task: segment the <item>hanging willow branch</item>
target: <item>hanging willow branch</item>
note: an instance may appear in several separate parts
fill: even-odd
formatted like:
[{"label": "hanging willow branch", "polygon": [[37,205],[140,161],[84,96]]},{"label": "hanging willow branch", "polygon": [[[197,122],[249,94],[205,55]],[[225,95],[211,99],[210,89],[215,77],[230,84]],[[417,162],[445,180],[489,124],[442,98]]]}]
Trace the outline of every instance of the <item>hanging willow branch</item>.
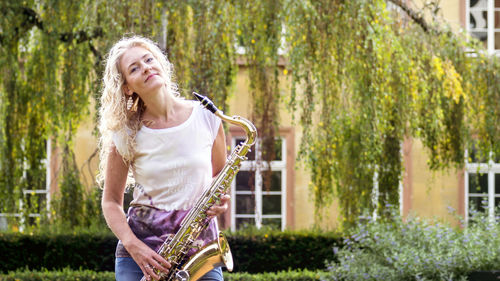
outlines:
[{"label": "hanging willow branch", "polygon": [[419,13],[410,8],[403,0],[386,0],[394,4],[400,8],[417,24],[422,28],[424,32],[437,31],[432,28],[431,28],[422,15],[422,13]]},{"label": "hanging willow branch", "polygon": [[[225,107],[237,73],[235,54],[237,46],[245,47],[254,117],[261,134],[271,140],[279,127],[279,104],[281,100],[290,100],[302,128],[299,158],[309,171],[315,207],[320,210],[337,198],[345,227],[352,225],[365,208],[382,213],[387,205],[398,205],[398,186],[402,172],[402,159],[398,149],[406,137],[419,138],[430,153],[429,167],[434,169],[463,164],[463,151],[473,142],[483,155],[500,155],[500,64],[497,58],[489,57],[480,52],[472,59],[464,50],[480,48],[480,43],[455,35],[444,27],[435,30],[434,24],[425,20],[422,12],[411,9],[406,1],[390,0],[411,18],[410,24],[402,26],[387,9],[385,0],[361,1],[326,0],[236,1],[183,0],[156,2],[150,0],[120,1],[27,0],[18,5],[13,1],[0,1],[0,9],[6,13],[0,19],[0,138],[0,181],[1,211],[15,212],[23,189],[41,185],[46,138],[57,136],[72,136],[83,116],[88,112],[89,98],[99,94],[103,55],[99,50],[108,50],[113,43],[124,35],[136,34],[154,38],[166,38],[166,53],[174,65],[181,92],[200,90]],[[277,51],[282,46],[285,50],[286,69],[292,82],[290,91],[279,84],[280,70]],[[68,172],[65,186],[78,190],[78,178],[74,171]],[[267,156],[271,159],[273,147],[269,144]],[[375,179],[379,185],[378,193],[373,192]]]},{"label": "hanging willow branch", "polygon": [[[26,32],[30,30],[31,28],[36,27],[48,35],[54,35],[50,32],[44,27],[44,23],[36,12],[36,11],[28,7],[20,6],[7,6],[7,8],[11,9],[14,14],[22,16],[21,22],[21,26],[14,28],[14,38],[20,37]],[[90,42],[93,39],[99,38],[104,36],[104,31],[102,27],[96,27],[90,31],[81,30],[73,32],[68,32],[56,33],[55,36],[57,38],[62,42],[72,42],[74,39],[77,44],[88,42],[89,47],[92,51],[96,57],[101,58],[102,56]],[[0,34],[0,44],[6,44],[5,40],[7,40],[4,35]]]}]

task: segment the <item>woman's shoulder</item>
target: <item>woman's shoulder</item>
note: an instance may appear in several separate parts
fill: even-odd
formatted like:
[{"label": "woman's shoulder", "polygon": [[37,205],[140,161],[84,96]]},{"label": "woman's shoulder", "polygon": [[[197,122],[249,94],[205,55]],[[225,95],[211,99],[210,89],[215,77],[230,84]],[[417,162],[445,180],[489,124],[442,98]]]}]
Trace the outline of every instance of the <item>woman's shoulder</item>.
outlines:
[{"label": "woman's shoulder", "polygon": [[200,106],[200,102],[193,100],[189,100],[184,98],[178,97],[176,98],[177,102],[181,107],[183,110],[184,111],[190,112],[193,110],[195,110],[195,108]]}]

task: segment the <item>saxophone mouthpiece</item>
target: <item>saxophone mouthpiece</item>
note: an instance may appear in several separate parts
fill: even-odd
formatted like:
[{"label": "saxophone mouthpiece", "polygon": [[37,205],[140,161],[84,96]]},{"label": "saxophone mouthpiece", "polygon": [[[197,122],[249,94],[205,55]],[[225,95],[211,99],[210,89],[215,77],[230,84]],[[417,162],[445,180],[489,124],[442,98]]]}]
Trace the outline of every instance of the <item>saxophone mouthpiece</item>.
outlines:
[{"label": "saxophone mouthpiece", "polygon": [[204,107],[210,111],[215,114],[218,110],[216,106],[214,105],[212,101],[205,96],[199,94],[195,92],[193,92],[193,94],[201,103]]}]

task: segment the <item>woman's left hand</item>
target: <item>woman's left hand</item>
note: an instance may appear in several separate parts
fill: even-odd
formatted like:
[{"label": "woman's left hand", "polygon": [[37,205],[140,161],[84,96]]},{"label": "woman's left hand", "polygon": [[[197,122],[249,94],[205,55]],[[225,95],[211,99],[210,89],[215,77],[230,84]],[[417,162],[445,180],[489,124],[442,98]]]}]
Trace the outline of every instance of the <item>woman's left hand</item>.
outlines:
[{"label": "woman's left hand", "polygon": [[215,217],[227,211],[229,202],[230,202],[230,196],[226,194],[221,197],[220,203],[221,204],[212,206],[211,208],[207,210],[206,214],[211,218]]}]

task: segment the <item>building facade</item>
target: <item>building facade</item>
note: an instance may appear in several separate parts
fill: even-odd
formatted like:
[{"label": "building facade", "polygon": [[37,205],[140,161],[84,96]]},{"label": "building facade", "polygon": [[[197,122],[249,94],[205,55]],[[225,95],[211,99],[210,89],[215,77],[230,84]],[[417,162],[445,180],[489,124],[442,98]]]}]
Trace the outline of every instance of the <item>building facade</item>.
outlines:
[{"label": "building facade", "polygon": [[[315,220],[314,208],[312,194],[309,189],[309,174],[304,165],[296,161],[301,138],[301,128],[293,120],[290,112],[282,105],[279,122],[280,126],[275,150],[277,158],[269,164],[257,161],[261,150],[259,141],[231,186],[231,208],[220,220],[224,228],[236,229],[245,225],[254,225],[258,227],[269,225],[282,229],[306,229],[312,227],[317,222],[322,229],[335,229],[339,224],[340,216],[335,202],[323,212],[322,221]],[[428,157],[422,143],[417,139],[406,139],[402,145],[402,151],[404,162],[404,173],[402,177],[400,197],[401,211],[404,216],[413,215],[428,218],[436,218],[458,225],[457,215],[467,218],[470,205],[481,206],[489,210],[491,217],[498,217],[495,208],[500,206],[500,158],[478,159],[471,147],[466,153],[465,168],[433,172],[428,169],[427,164]],[[465,30],[482,42],[490,54],[500,55],[500,0],[442,0],[440,13],[455,31]],[[98,163],[96,151],[97,140],[93,134],[94,126],[91,116],[79,129],[75,138],[76,161],[81,169],[83,182],[90,188],[95,187],[93,182]],[[229,115],[251,116],[248,71],[244,63],[240,63],[233,92],[229,99]],[[56,160],[60,151],[51,147],[49,141],[47,150],[49,155],[47,164],[50,168],[47,174],[46,190],[28,191],[27,196],[35,194],[50,203],[51,194],[57,191],[57,186],[51,179],[56,177],[59,168]],[[239,128],[228,126],[226,133],[228,146],[232,149],[242,140],[243,132]],[[281,89],[288,92],[290,84],[289,78],[285,73],[281,73]],[[422,6],[422,1],[417,0],[412,2],[405,2],[417,9]],[[271,170],[271,180],[265,183],[262,174]],[[13,216],[16,214],[4,214],[1,216]],[[2,223],[0,215],[0,228]]]}]

